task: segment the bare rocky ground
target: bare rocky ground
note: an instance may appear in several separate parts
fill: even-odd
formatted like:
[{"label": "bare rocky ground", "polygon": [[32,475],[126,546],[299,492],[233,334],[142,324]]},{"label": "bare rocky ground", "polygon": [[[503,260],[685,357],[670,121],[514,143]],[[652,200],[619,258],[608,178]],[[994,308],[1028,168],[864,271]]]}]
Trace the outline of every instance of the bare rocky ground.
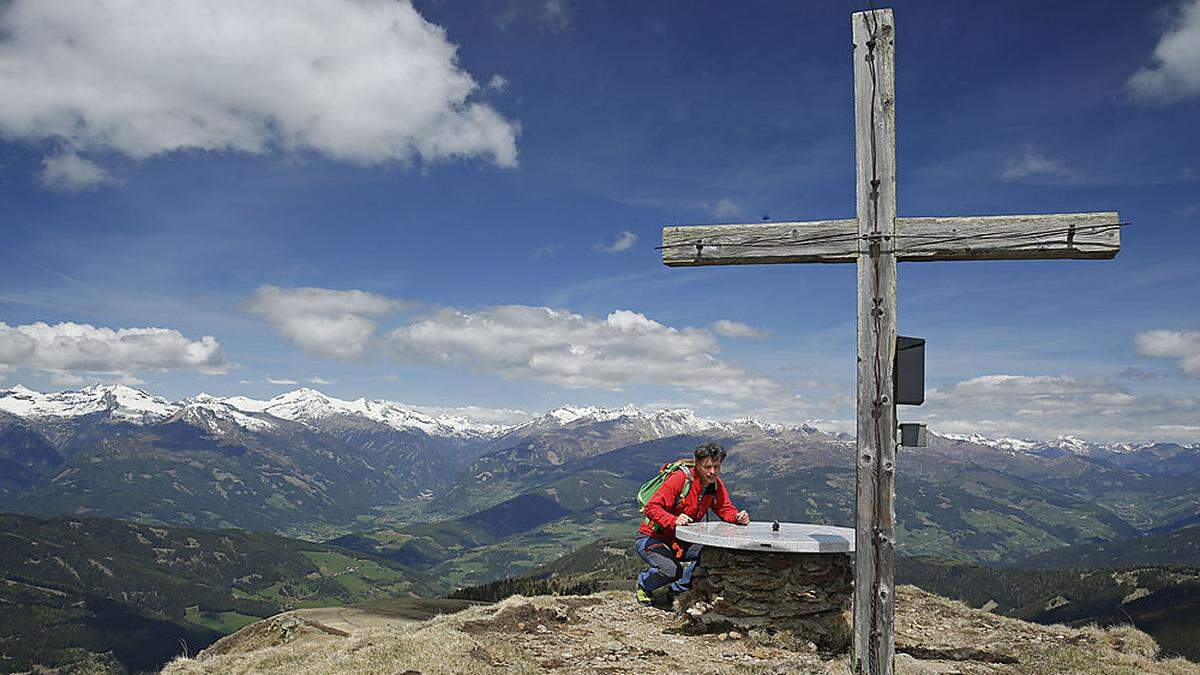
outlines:
[{"label": "bare rocky ground", "polygon": [[[192,659],[176,659],[163,672],[175,675],[198,673],[302,673],[306,675],[354,672],[428,673],[498,672],[517,673],[570,672],[607,673],[848,673],[847,656],[822,653],[802,637],[759,631],[693,635],[684,633],[684,623],[672,612],[637,606],[628,593],[607,592],[589,596],[515,598],[421,621],[340,613],[288,613],[254,624],[219,642]],[[991,614],[906,586],[899,589],[896,620],[897,672],[913,674],[986,673],[1058,674],[1065,673],[1139,673],[1200,674],[1200,666],[1182,659],[1158,660],[1156,644],[1149,636],[1131,627],[1102,629],[1038,625]]]}]

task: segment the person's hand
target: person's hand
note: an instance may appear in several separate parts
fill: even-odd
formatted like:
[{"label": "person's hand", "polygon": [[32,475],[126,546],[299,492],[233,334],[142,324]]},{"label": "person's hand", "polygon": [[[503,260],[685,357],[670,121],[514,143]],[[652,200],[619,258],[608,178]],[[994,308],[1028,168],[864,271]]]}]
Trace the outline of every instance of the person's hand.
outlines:
[{"label": "person's hand", "polygon": [[750,524],[750,517],[747,511],[743,510],[736,513],[736,522],[740,525],[744,526]]},{"label": "person's hand", "polygon": [[692,518],[685,513],[682,513],[677,516],[675,520],[676,527],[688,525],[692,522]]}]

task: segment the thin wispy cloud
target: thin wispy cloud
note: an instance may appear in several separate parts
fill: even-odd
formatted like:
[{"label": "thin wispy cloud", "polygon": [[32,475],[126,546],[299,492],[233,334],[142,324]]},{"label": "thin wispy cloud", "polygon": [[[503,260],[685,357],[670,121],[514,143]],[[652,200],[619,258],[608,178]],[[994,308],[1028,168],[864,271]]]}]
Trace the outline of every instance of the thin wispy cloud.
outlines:
[{"label": "thin wispy cloud", "polygon": [[489,80],[486,86],[486,89],[497,93],[504,93],[507,89],[509,82],[506,78],[498,74],[492,76]]},{"label": "thin wispy cloud", "polygon": [[552,244],[537,247],[530,256],[534,259],[554,258],[564,247],[562,245]]},{"label": "thin wispy cloud", "polygon": [[297,385],[299,382],[296,380],[288,378],[281,378],[270,377],[266,378],[266,383],[273,385]]},{"label": "thin wispy cloud", "polygon": [[502,167],[516,166],[518,125],[489,105],[471,99],[481,87],[460,65],[444,30],[423,18],[409,2],[334,0],[240,2],[236,0],[164,0],[150,4],[129,0],[82,4],[68,0],[15,0],[0,7],[0,86],[8,103],[0,108],[0,134],[37,143],[51,139],[66,150],[45,160],[41,181],[54,189],[83,189],[112,181],[90,155],[113,152],[136,160],[189,150],[256,154],[310,154],[366,166],[482,157]]},{"label": "thin wispy cloud", "polygon": [[634,246],[638,240],[637,235],[631,231],[623,230],[616,234],[615,238],[610,243],[598,243],[593,246],[598,251],[606,253],[616,253],[628,250]]},{"label": "thin wispy cloud", "polygon": [[333,384],[333,382],[324,378],[317,376],[307,378],[307,382],[312,384],[319,385],[328,385]]},{"label": "thin wispy cloud", "polygon": [[1172,372],[1167,370],[1159,369],[1142,368],[1133,366],[1128,366],[1117,371],[1116,377],[1127,380],[1147,382],[1174,376]]},{"label": "thin wispy cloud", "polygon": [[1150,63],[1139,70],[1127,80],[1127,88],[1136,99],[1147,103],[1164,104],[1200,95],[1200,0],[1188,0],[1170,8],[1172,14],[1165,23],[1165,28],[1150,57]]},{"label": "thin wispy cloud", "polygon": [[1037,151],[1031,147],[1027,147],[1022,155],[1009,159],[1000,174],[1002,180],[1008,182],[1018,182],[1034,177],[1043,177],[1063,179],[1073,177],[1075,173],[1056,159],[1052,158]]},{"label": "thin wispy cloud", "polygon": [[710,205],[705,205],[714,218],[723,219],[731,219],[740,217],[743,212],[742,208],[735,202],[729,198],[725,197]]},{"label": "thin wispy cloud", "polygon": [[571,25],[571,13],[567,0],[510,0],[495,17],[495,22],[498,28],[507,31],[519,22],[528,22],[544,30],[555,32],[564,30]]},{"label": "thin wispy cloud", "polygon": [[599,295],[629,292],[622,289],[630,287],[635,288],[642,284],[652,284],[660,287],[665,284],[694,283],[692,278],[665,275],[661,269],[651,269],[640,272],[607,276],[571,283],[549,292],[545,300],[548,305],[559,307],[574,305],[582,299],[593,298]]}]

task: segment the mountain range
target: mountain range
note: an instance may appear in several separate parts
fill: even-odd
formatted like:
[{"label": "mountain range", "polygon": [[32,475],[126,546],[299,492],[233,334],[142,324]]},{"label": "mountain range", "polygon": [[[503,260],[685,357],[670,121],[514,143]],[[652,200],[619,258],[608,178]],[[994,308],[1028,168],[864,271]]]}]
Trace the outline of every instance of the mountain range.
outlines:
[{"label": "mountain range", "polygon": [[299,389],[267,400],[199,395],[174,402],[125,385],[94,385],[75,391],[40,393],[18,385],[0,392],[0,508],[44,515],[84,514],[209,527],[239,527],[309,535],[353,529],[357,519],[387,511],[402,519],[424,512],[424,504],[446,494],[468,468],[481,475],[498,465],[509,466],[514,453],[534,462],[561,463],[631,443],[687,431],[715,430],[724,426],[685,410],[645,412],[631,407],[616,409],[565,406],[517,425],[488,424],[453,415],[433,415],[389,401],[336,399],[311,389]]},{"label": "mountain range", "polygon": [[[849,525],[853,521],[853,440],[803,424],[780,425],[745,418],[719,422],[688,411],[564,406],[514,425],[496,425],[380,400],[342,400],[303,388],[267,400],[201,395],[173,402],[132,387],[95,385],[76,391],[41,393],[19,386],[0,391],[0,509],[38,516],[101,516],[141,522],[214,528],[237,527],[315,539],[330,539],[427,570],[449,588],[522,572],[598,536],[625,531],[639,518],[631,495],[662,463],[686,454],[700,442],[717,439],[731,450],[723,473],[736,501],[758,517]],[[897,507],[898,546],[903,553],[977,562],[1009,561],[1058,547],[1165,532],[1200,522],[1200,446],[1165,443],[1098,444],[1067,437],[1045,441],[931,434],[928,448],[903,448],[898,456]]]},{"label": "mountain range", "polygon": [[[78,390],[44,393],[18,385],[0,391],[0,411],[49,427],[74,420],[86,420],[149,425],[180,418],[219,434],[229,424],[254,432],[270,429],[273,418],[296,422],[324,430],[355,421],[379,423],[397,431],[420,432],[432,438],[491,446],[512,446],[521,440],[554,432],[608,423],[625,427],[644,439],[753,427],[773,433],[793,429],[816,433],[817,427],[807,424],[790,425],[764,422],[748,417],[722,421],[705,418],[688,409],[645,410],[632,405],[616,408],[565,405],[517,424],[498,424],[477,421],[462,415],[434,415],[413,406],[385,400],[361,398],[351,401],[330,397],[312,388],[301,388],[264,400],[242,396],[218,397],[202,393],[174,402],[131,386],[94,384]],[[1064,435],[1050,441],[942,433],[941,438],[1040,456],[1065,455],[1097,456],[1134,455],[1153,446],[1198,450],[1200,444],[1099,443]],[[830,434],[845,441],[851,438],[843,434]]]}]

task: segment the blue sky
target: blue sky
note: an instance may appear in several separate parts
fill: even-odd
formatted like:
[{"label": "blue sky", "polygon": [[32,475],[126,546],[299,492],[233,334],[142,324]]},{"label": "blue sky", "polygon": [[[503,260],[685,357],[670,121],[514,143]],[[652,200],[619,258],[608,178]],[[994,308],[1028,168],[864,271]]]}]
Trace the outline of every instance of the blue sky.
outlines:
[{"label": "blue sky", "polygon": [[[201,391],[267,397],[304,383],[340,397],[376,397],[503,418],[568,403],[688,406],[719,418],[747,414],[844,428],[853,416],[854,267],[803,265],[667,270],[654,247],[665,224],[853,217],[853,113],[849,15],[855,3],[580,3],[567,0],[399,3],[381,0],[161,3],[152,17],[115,4],[86,11],[64,0],[15,0],[0,10],[0,227],[0,384],[52,390],[97,380],[125,380],[174,399]],[[904,216],[1118,210],[1128,222],[1116,260],[902,264],[899,278],[900,333],[927,337],[929,404],[900,414],[953,433],[1200,441],[1200,270],[1192,244],[1200,208],[1200,0],[1179,3],[1021,3],[908,2],[897,9],[898,210]]]}]

